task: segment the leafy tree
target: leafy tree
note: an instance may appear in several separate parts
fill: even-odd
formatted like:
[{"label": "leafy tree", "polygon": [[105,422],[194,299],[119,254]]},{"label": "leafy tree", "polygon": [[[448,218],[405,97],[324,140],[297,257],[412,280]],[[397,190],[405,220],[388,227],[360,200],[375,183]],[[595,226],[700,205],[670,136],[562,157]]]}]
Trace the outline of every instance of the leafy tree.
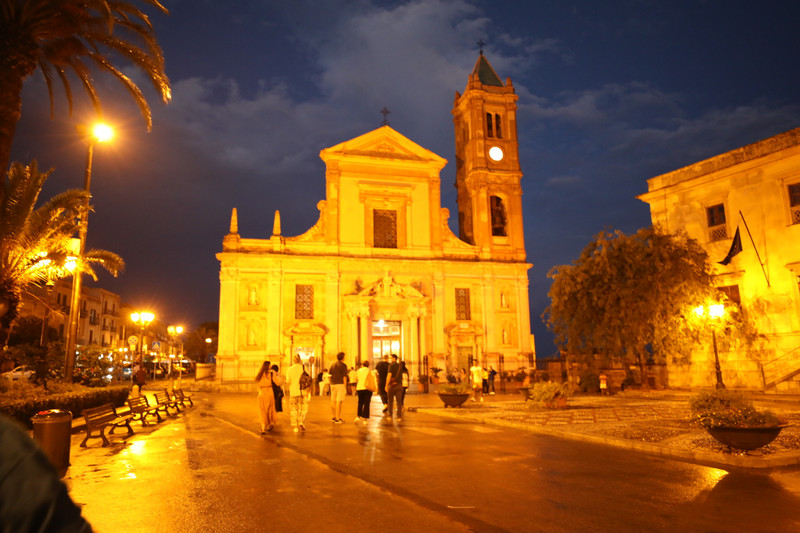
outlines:
[{"label": "leafy tree", "polygon": [[50,93],[51,115],[53,108],[53,79],[58,76],[63,86],[72,113],[72,91],[67,77],[70,72],[76,75],[100,115],[100,103],[89,68],[90,63],[109,73],[120,81],[136,102],[149,130],[152,122],[150,109],[139,87],[112,63],[111,57],[121,57],[134,63],[150,80],[165,102],[171,98],[170,84],[165,72],[163,55],[148,17],[137,5],[142,3],[167,13],[166,9],[156,0],[143,0],[136,2],[116,0],[0,0],[0,169],[4,171],[8,167],[15,129],[21,115],[22,105],[21,96],[24,80],[38,69],[42,72]]},{"label": "leafy tree", "polygon": [[[197,362],[207,363],[209,354],[215,352],[218,338],[218,323],[214,322],[207,322],[202,324],[188,336],[185,345],[185,352],[187,356]],[[211,339],[211,343],[207,343],[205,339]]]},{"label": "leafy tree", "polygon": [[590,362],[598,355],[602,358],[614,358],[640,367],[643,384],[647,385],[646,365],[648,361],[663,362],[670,356],[685,360],[699,340],[702,332],[692,312],[699,304],[722,297],[715,289],[707,254],[700,244],[683,233],[674,236],[651,226],[629,236],[619,231],[599,233],[572,264],[556,266],[547,275],[554,280],[548,295],[552,301],[542,316],[549,328],[555,333],[557,345],[563,350]]},{"label": "leafy tree", "polygon": [[[77,217],[86,204],[87,194],[84,190],[71,190],[58,194],[37,207],[37,203],[42,187],[50,172],[40,173],[34,160],[28,167],[15,162],[8,173],[0,203],[0,308],[0,331],[3,345],[7,342],[11,324],[17,317],[21,294],[25,287],[35,283],[44,283],[50,278],[66,277],[72,273],[64,266],[71,253],[71,239],[77,227]],[[115,276],[124,269],[124,261],[116,254],[103,250],[88,250],[80,260],[74,260],[74,267],[97,279],[92,265],[100,265]]]}]

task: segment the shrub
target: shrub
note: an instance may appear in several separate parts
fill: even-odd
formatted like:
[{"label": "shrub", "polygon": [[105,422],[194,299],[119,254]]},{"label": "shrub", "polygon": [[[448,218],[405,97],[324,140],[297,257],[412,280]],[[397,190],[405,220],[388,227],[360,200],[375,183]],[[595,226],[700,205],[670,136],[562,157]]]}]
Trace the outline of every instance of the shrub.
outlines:
[{"label": "shrub", "polygon": [[468,382],[463,382],[461,383],[450,383],[439,385],[437,392],[445,394],[468,394],[471,392],[471,388]]},{"label": "shrub", "polygon": [[569,393],[568,385],[566,383],[544,382],[537,382],[529,388],[529,395],[528,399],[534,402],[542,402],[546,403],[554,401],[561,397],[568,397]]},{"label": "shrub", "polygon": [[723,390],[704,391],[697,394],[690,399],[690,408],[693,421],[705,427],[772,427],[780,424],[779,419],[769,410],[759,411],[754,407],[752,401],[740,393]]},{"label": "shrub", "polygon": [[109,402],[117,406],[123,405],[128,396],[130,389],[130,384],[121,384],[98,388],[89,388],[78,385],[73,385],[53,382],[48,384],[49,391],[30,383],[18,383],[8,388],[0,397],[0,412],[11,418],[15,419],[26,426],[31,428],[31,418],[38,412],[51,409],[63,409],[71,411],[74,418],[78,417],[85,408],[97,406]]}]

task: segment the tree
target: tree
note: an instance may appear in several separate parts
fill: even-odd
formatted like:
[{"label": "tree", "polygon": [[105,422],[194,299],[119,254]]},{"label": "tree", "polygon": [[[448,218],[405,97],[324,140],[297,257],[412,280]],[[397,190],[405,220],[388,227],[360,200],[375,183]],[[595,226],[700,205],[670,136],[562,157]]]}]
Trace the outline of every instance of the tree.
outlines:
[{"label": "tree", "polygon": [[[22,292],[28,285],[70,275],[71,271],[65,265],[72,252],[71,239],[77,227],[77,217],[85,207],[88,194],[82,190],[69,190],[53,197],[37,207],[37,202],[43,185],[51,171],[40,173],[34,160],[28,167],[16,162],[11,166],[0,197],[0,314],[0,332],[4,333],[0,338],[5,345],[12,322],[16,319]],[[72,266],[97,279],[93,265],[100,265],[115,276],[124,269],[124,260],[113,252],[92,249],[86,252],[82,258],[72,258]]]},{"label": "tree", "polygon": [[[185,354],[196,362],[209,363],[209,354],[214,354],[218,336],[218,323],[214,322],[207,322],[200,325],[197,329],[190,333],[185,344]],[[211,342],[205,340],[210,338]]]},{"label": "tree", "polygon": [[[163,55],[148,17],[134,2],[117,0],[0,0],[0,169],[5,171],[9,163],[12,143],[17,122],[21,116],[22,104],[21,96],[24,80],[38,69],[42,72],[50,94],[51,115],[53,111],[53,76],[60,78],[72,113],[72,93],[67,73],[73,72],[80,81],[99,115],[100,103],[87,62],[95,65],[118,79],[134,99],[150,131],[152,122],[150,109],[139,87],[111,62],[110,56],[118,56],[131,61],[146,74],[165,103],[171,98],[170,84],[165,72]],[[156,0],[140,0],[146,4],[166,13],[166,9]]]},{"label": "tree", "polygon": [[640,367],[643,384],[647,385],[646,365],[649,359],[663,363],[668,356],[686,358],[700,338],[701,331],[692,315],[696,306],[722,296],[714,287],[713,277],[707,254],[699,243],[685,234],[672,235],[651,227],[642,229],[630,236],[619,231],[599,233],[572,264],[553,267],[547,275],[554,280],[548,295],[552,301],[542,316],[548,327],[556,336],[556,343],[562,350],[588,360],[596,356],[619,359],[628,364],[636,364]]}]

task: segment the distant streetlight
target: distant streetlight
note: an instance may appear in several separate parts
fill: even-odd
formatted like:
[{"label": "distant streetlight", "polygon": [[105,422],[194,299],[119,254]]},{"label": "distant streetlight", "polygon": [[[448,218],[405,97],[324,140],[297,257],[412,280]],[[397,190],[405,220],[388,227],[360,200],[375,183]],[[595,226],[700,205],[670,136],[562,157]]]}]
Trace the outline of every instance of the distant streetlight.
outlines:
[{"label": "distant streetlight", "polygon": [[[176,337],[180,335],[183,331],[183,326],[174,326],[170,325],[167,329],[168,333],[171,338],[171,344],[172,352],[176,352],[175,347],[175,341]],[[175,355],[181,355],[178,359],[178,388],[181,389],[182,379],[182,354],[173,353],[170,357],[174,359]]]},{"label": "distant streetlight", "polygon": [[[79,260],[83,258],[88,227],[89,201],[88,194],[90,192],[93,150],[95,144],[109,141],[113,136],[113,130],[109,125],[97,123],[91,128],[84,125],[77,125],[78,132],[87,143],[87,157],[85,171],[84,189],[87,194],[84,207],[79,219],[79,243],[77,254]],[[76,346],[77,342],[80,298],[82,281],[81,277],[82,273],[80,268],[74,268],[73,279],[65,352],[65,381],[69,383],[73,377]]]},{"label": "distant streetlight", "polygon": [[[707,315],[710,320],[714,321],[723,317],[725,313],[724,304],[712,304],[714,305],[709,305],[707,310],[705,306],[700,306],[694,309],[694,312],[700,317],[704,319]],[[716,333],[716,327],[712,322],[711,327],[714,356],[715,362],[716,384],[716,389],[724,389],[726,388],[723,381],[717,346]]]}]

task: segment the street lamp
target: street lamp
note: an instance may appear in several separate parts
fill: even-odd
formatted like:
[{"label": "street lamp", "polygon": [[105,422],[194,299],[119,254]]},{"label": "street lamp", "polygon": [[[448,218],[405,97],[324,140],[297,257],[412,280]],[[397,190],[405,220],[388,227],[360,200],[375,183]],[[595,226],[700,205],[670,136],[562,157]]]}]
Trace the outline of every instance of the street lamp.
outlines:
[{"label": "street lamp", "polygon": [[144,332],[146,326],[154,320],[154,314],[150,312],[133,312],[130,316],[132,322],[140,327],[139,351],[139,360],[140,364],[144,364],[143,356]]},{"label": "street lamp", "polygon": [[[171,338],[172,352],[175,352],[175,338],[180,335],[183,331],[183,326],[174,326],[170,325],[167,329],[168,333]],[[182,381],[182,356],[178,360],[178,387],[180,390]],[[174,353],[171,357],[174,357]]]},{"label": "street lamp", "polygon": [[[695,313],[700,317],[708,316],[712,320],[720,319],[724,316],[725,310],[723,304],[712,304],[714,305],[709,305],[707,311],[704,306],[700,306],[694,309]],[[717,346],[716,333],[716,328],[714,324],[711,325],[713,347],[715,363],[716,383],[716,389],[724,389],[726,388],[723,381]]]},{"label": "street lamp", "polygon": [[[90,128],[84,125],[77,125],[78,132],[87,141],[87,157],[85,171],[84,189],[87,194],[84,207],[79,217],[79,243],[77,253],[77,258],[82,259],[85,249],[86,236],[88,227],[89,197],[91,181],[93,149],[95,144],[109,141],[113,136],[113,131],[110,126],[99,123]],[[65,381],[69,383],[73,377],[76,345],[77,341],[80,299],[82,279],[80,264],[74,270],[65,352]]]}]

